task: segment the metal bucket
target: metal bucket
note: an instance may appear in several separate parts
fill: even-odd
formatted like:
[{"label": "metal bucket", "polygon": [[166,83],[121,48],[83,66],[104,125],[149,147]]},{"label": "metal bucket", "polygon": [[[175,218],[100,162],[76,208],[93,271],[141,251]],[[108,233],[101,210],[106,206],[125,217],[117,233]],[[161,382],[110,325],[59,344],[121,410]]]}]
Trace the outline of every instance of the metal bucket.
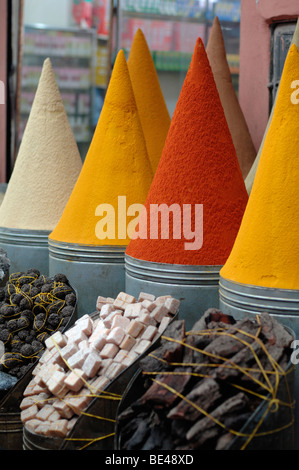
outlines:
[{"label": "metal bucket", "polygon": [[[145,352],[135,359],[133,363],[129,366],[107,385],[98,396],[93,399],[85,411],[79,417],[66,439],[55,438],[39,435],[23,427],[23,450],[80,450],[87,444],[86,450],[114,450],[114,445],[115,423],[118,408],[121,398],[133,376],[139,368],[139,361],[159,345],[161,335],[156,338]],[[171,323],[179,318],[179,311],[171,318]],[[98,316],[98,311],[90,315],[95,318]]]},{"label": "metal bucket", "polygon": [[[231,315],[237,320],[246,317],[251,318],[262,312],[267,312],[274,317],[279,322],[294,331],[295,337],[299,339],[299,290],[294,290],[267,288],[258,286],[246,285],[224,279],[220,275],[219,288],[219,307],[223,313]],[[294,397],[296,401],[295,410],[295,446],[298,451],[299,447],[299,366],[295,365],[295,382]]]},{"label": "metal bucket", "polygon": [[222,266],[205,266],[181,265],[150,262],[133,258],[125,254],[125,279],[126,283],[125,290],[128,294],[138,296],[140,292],[147,292],[157,296],[169,294],[181,301],[180,308],[180,319],[184,319],[187,330],[191,328],[198,319],[210,307],[218,308],[219,302],[219,272]]},{"label": "metal bucket", "polygon": [[15,229],[0,227],[0,247],[5,250],[10,261],[10,272],[18,272],[25,271],[33,267],[40,270],[43,274],[48,274],[49,268],[48,239],[49,231],[24,230],[20,229]]},{"label": "metal bucket", "polygon": [[0,418],[0,437],[1,445],[0,450],[9,450],[7,449],[16,450],[22,450],[22,442],[20,438],[22,435],[23,425],[20,418],[20,413],[2,413],[1,411]]},{"label": "metal bucket", "polygon": [[0,286],[3,287],[5,286],[9,278],[10,262],[10,261],[7,256],[7,252],[2,248],[0,248]]},{"label": "metal bucket", "polygon": [[125,281],[124,258],[125,247],[113,246],[97,246],[70,244],[53,241],[49,239],[49,273],[50,277],[54,273],[61,272],[65,274],[78,293],[78,317],[88,314],[96,309],[96,300],[99,295],[115,298],[119,292],[125,291]]}]

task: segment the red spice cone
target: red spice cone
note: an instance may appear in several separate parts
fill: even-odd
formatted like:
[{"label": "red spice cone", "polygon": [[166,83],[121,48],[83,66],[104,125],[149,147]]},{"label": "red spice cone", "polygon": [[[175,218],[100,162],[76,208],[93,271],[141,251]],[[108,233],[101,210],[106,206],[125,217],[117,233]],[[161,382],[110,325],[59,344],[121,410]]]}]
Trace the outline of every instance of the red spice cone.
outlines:
[{"label": "red spice cone", "polygon": [[[187,265],[223,265],[231,251],[247,203],[248,197],[236,153],[207,56],[202,41],[198,38],[190,65],[181,91],[166,140],[162,155],[145,204],[145,210],[148,218],[147,237],[132,239],[127,247],[126,254],[134,258],[154,262]],[[196,204],[203,204],[203,246],[195,250],[186,249],[186,237],[175,239],[171,230],[169,239],[162,239],[160,223],[157,240],[152,238],[150,231],[152,221],[150,217],[150,209],[155,204],[165,204],[169,207],[173,204],[179,205],[183,213],[184,204],[194,208]],[[184,234],[183,217],[179,221],[182,234]],[[193,217],[191,227],[193,231],[196,223]],[[172,225],[170,216],[170,229]]]},{"label": "red spice cone", "polygon": [[225,115],[232,137],[244,179],[245,179],[256,157],[256,151],[250,135],[246,121],[238,100],[232,81],[230,69],[227,60],[225,46],[220,23],[218,17],[215,17],[209,38],[206,50],[207,54],[212,70]]}]

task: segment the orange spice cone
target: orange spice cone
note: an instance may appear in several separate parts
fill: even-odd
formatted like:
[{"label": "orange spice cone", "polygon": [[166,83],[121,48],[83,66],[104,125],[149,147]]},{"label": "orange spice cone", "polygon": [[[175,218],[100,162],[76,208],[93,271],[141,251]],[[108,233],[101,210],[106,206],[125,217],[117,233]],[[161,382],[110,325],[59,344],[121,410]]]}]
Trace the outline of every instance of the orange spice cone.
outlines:
[{"label": "orange spice cone", "polygon": [[299,250],[299,213],[298,209],[299,191],[298,183],[299,179],[299,164],[298,159],[299,137],[299,54],[298,49],[294,43],[290,48],[284,66],[272,119],[265,139],[249,200],[235,244],[227,261],[220,273],[224,279],[242,284],[281,289],[299,289],[299,270],[298,266]]},{"label": "orange spice cone", "polygon": [[[59,222],[49,237],[51,240],[76,244],[93,245],[127,245],[129,241],[126,230],[119,236],[118,218],[119,196],[126,198],[125,202],[128,207],[134,204],[143,204],[147,195],[153,176],[130,78],[124,53],[121,49],[117,56],[98,123],[80,175]],[[115,215],[115,220],[107,219],[107,223],[112,230],[107,232],[107,238],[100,238],[97,228],[103,219],[104,205],[108,205]],[[100,233],[105,236],[103,229]]]},{"label": "orange spice cone", "polygon": [[[277,89],[275,100],[272,107],[270,115],[263,137],[259,150],[250,170],[245,180],[245,183],[248,194],[250,195],[255,177],[260,158],[266,137],[272,120],[278,93]],[[295,44],[299,50],[299,19],[298,19],[292,40],[292,44]]]},{"label": "orange spice cone", "polygon": [[240,106],[232,81],[230,69],[227,60],[225,46],[220,23],[218,17],[215,17],[209,38],[206,50],[207,54],[213,73],[217,88],[234,144],[244,179],[245,179],[256,157],[256,151],[251,138],[245,118]]},{"label": "orange spice cone", "polygon": [[82,163],[74,136],[67,117],[55,78],[50,59],[45,59],[37,89],[16,161],[0,210],[0,227],[27,230],[39,230],[52,231],[58,222],[82,168]]},{"label": "orange spice cone", "polygon": [[152,166],[153,172],[155,172],[160,159],[170,124],[170,116],[163,96],[158,77],[148,45],[142,31],[138,29],[134,37],[128,60],[128,67],[140,118],[146,142],[149,158]]},{"label": "orange spice cone", "polygon": [[[235,240],[246,205],[248,197],[235,150],[202,40],[198,38],[191,62],[177,103],[158,168],[155,175],[145,205],[145,212],[147,216],[147,236],[139,236],[145,225],[140,223],[134,238],[127,247],[126,254],[133,258],[153,262],[187,265],[222,265],[226,261]],[[162,204],[180,209],[180,218],[174,217],[174,223],[170,224],[170,234],[168,239],[162,235],[160,222],[157,238],[152,237],[153,221],[150,215],[152,207]],[[203,205],[203,245],[196,247],[201,227],[196,225],[196,217],[191,217],[191,230],[195,233],[193,241],[185,229],[183,212],[187,205],[194,211],[196,205]],[[191,247],[186,248],[186,243],[196,242]],[[176,225],[176,234],[171,229]],[[181,238],[177,235],[181,228]]]}]

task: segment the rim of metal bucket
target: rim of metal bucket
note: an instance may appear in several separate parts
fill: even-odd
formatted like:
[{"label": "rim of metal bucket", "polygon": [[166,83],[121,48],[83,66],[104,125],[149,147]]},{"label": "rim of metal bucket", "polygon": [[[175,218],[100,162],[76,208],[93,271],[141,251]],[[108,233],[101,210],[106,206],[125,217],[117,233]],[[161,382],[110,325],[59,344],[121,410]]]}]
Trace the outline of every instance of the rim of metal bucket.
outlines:
[{"label": "rim of metal bucket", "polygon": [[172,280],[175,284],[184,285],[201,285],[203,284],[218,285],[219,281],[219,272],[222,266],[216,265],[199,266],[197,265],[184,265],[161,263],[146,261],[137,259],[125,254],[125,269],[127,274],[134,278],[168,284]]},{"label": "rim of metal bucket", "polygon": [[261,286],[248,285],[225,279],[220,274],[219,285],[219,295],[220,299],[227,304],[236,306],[240,308],[244,307],[253,311],[263,311],[267,310],[269,313],[274,312],[280,312],[284,310],[288,312],[293,312],[299,314],[299,290],[283,289],[263,287]]},{"label": "rim of metal bucket", "polygon": [[8,228],[4,227],[0,227],[0,242],[9,244],[18,245],[31,245],[35,246],[36,245],[40,246],[43,245],[46,247],[48,243],[48,237],[51,231],[43,230],[38,230],[16,229]]},{"label": "rim of metal bucket", "polygon": [[100,245],[85,245],[54,241],[49,238],[48,241],[49,255],[54,259],[61,259],[86,263],[91,262],[108,262],[123,263],[126,246]]}]

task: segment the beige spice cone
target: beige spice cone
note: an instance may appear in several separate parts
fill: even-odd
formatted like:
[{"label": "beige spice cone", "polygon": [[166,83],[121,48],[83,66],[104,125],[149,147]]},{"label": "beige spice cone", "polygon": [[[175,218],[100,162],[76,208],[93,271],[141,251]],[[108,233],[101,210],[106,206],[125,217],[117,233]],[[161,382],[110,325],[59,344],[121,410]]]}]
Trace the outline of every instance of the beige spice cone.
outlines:
[{"label": "beige spice cone", "polygon": [[35,96],[15,164],[0,210],[0,226],[15,229],[38,230],[51,231],[58,222],[82,168],[82,162],[78,149],[60,94],[50,59],[46,59],[43,65],[40,78]]}]

